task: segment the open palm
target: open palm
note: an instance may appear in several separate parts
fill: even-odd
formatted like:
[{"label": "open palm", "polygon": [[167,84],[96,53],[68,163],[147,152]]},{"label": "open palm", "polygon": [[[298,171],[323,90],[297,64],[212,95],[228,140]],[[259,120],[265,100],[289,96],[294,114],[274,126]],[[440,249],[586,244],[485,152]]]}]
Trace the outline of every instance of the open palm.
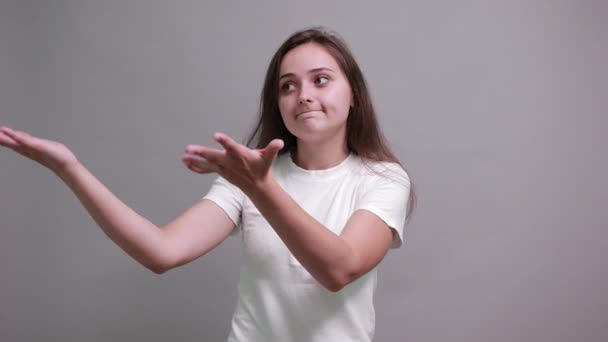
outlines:
[{"label": "open palm", "polygon": [[52,170],[53,172],[58,173],[77,162],[75,155],[64,145],[58,142],[35,137],[25,132],[14,130],[4,126],[0,126],[0,145],[7,147],[22,155],[31,159]]},{"label": "open palm", "polygon": [[218,133],[214,135],[214,139],[223,146],[226,150],[220,150],[198,145],[189,145],[186,149],[187,154],[183,157],[183,161],[190,170],[200,173],[209,173],[214,172],[219,174],[246,192],[247,190],[255,187],[269,175],[272,162],[284,145],[283,141],[279,139],[272,140],[264,149],[251,149],[246,146],[237,143],[225,134]]}]

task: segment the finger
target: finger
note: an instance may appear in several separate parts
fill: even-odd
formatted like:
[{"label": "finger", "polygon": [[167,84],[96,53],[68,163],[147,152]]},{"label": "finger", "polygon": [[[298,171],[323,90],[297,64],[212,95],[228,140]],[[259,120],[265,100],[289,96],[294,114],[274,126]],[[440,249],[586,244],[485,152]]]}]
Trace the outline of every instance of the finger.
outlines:
[{"label": "finger", "polygon": [[8,131],[12,130],[8,127],[6,126],[0,126],[0,132],[3,133],[7,131]]},{"label": "finger", "polygon": [[2,126],[4,127],[0,127],[0,131],[5,135],[16,141],[15,137],[16,131],[8,127]]},{"label": "finger", "polygon": [[204,174],[216,172],[217,167],[214,165],[204,160],[196,158],[189,156],[183,156],[182,161],[186,167],[193,171]]},{"label": "finger", "polygon": [[223,146],[226,150],[227,151],[231,153],[240,153],[242,149],[242,146],[236,142],[231,138],[227,135],[222,133],[215,133],[213,136],[214,140],[215,140]]},{"label": "finger", "polygon": [[0,132],[11,131],[12,131],[12,129],[6,126],[0,126]]},{"label": "finger", "polygon": [[182,156],[182,161],[198,166],[198,167],[211,168],[217,167],[217,165],[215,165],[207,160],[201,157],[192,155],[187,155],[187,154]]},{"label": "finger", "polygon": [[12,149],[16,152],[26,157],[31,158],[31,156],[28,150],[29,146],[29,141],[23,141],[30,136],[22,132],[16,131],[5,126],[0,128],[0,145],[6,146]]},{"label": "finger", "polygon": [[221,151],[203,146],[195,145],[188,145],[186,148],[186,153],[187,153],[203,157],[205,159],[210,162],[218,164],[222,162],[225,157],[225,151]]},{"label": "finger", "polygon": [[18,147],[19,144],[12,138],[8,135],[0,131],[0,145],[5,146],[10,148],[14,148]]},{"label": "finger", "polygon": [[14,140],[19,144],[28,145],[30,141],[31,136],[28,134],[24,132],[11,129],[7,127],[3,127],[2,133],[3,132],[4,133]]},{"label": "finger", "polygon": [[212,173],[214,172],[208,169],[199,168],[198,166],[191,164],[185,164],[188,169],[194,172],[202,174],[207,174]]}]

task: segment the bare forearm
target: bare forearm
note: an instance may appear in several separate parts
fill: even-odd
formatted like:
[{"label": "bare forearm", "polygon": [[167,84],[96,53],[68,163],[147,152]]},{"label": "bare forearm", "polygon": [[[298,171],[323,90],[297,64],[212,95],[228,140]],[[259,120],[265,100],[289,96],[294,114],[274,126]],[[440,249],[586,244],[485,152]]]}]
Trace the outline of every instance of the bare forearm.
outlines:
[{"label": "bare forearm", "polygon": [[292,253],[309,272],[323,285],[329,289],[337,289],[348,281],[352,252],[349,246],[342,238],[331,231],[301,208],[274,180],[270,180],[256,191],[249,192],[248,196],[267,220]]},{"label": "bare forearm", "polygon": [[153,271],[159,273],[163,271],[166,258],[163,254],[162,243],[162,231],[149,221],[135,212],[121,201],[81,164],[77,163],[57,174],[69,187],[105,234],[131,256],[143,265]]}]

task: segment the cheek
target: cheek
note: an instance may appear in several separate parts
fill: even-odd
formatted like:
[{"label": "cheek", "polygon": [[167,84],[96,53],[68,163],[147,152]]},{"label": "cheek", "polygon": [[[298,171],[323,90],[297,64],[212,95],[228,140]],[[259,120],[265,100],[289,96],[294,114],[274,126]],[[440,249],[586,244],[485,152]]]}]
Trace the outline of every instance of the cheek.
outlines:
[{"label": "cheek", "polygon": [[289,105],[289,101],[285,98],[279,98],[278,103],[279,110],[281,114],[282,117],[286,117],[285,116],[289,111],[290,106]]},{"label": "cheek", "polygon": [[284,98],[279,98],[278,103],[278,105],[281,117],[283,121],[286,125],[289,125],[289,121],[293,121],[293,116],[294,106],[292,102],[294,102],[288,97],[282,97]]},{"label": "cheek", "polygon": [[327,93],[327,96],[325,97],[328,101],[324,102],[331,105],[332,109],[338,113],[347,114],[349,110],[350,106],[351,94],[349,89],[340,88],[336,88]]}]

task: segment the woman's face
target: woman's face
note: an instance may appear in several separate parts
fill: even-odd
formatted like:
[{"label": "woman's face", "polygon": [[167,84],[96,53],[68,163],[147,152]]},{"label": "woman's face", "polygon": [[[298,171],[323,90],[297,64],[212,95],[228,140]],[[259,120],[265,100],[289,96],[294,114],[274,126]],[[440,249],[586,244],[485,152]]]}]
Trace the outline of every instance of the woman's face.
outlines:
[{"label": "woman's face", "polygon": [[322,45],[315,43],[307,43],[290,50],[281,61],[280,69],[278,105],[284,122],[288,130],[300,140],[313,142],[346,135],[346,121],[352,101],[352,93],[348,80],[333,57],[328,53]]}]

